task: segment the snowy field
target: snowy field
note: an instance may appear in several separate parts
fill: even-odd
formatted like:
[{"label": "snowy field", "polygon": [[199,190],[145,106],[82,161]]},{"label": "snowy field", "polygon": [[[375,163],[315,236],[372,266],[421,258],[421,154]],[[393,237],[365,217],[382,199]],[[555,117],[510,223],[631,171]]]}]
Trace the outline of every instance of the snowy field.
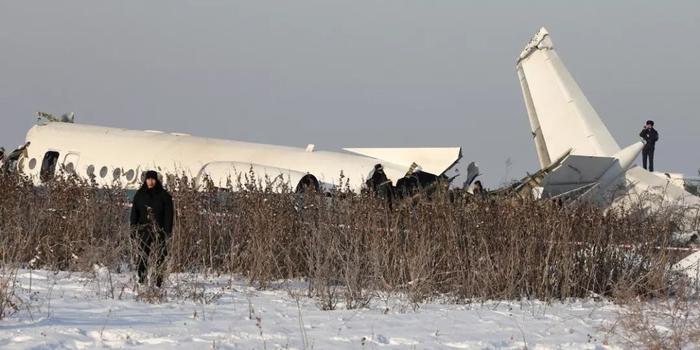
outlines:
[{"label": "snowy field", "polygon": [[422,304],[416,309],[399,298],[376,298],[369,308],[357,310],[322,311],[315,300],[302,296],[305,290],[303,284],[277,286],[274,290],[258,290],[248,285],[245,280],[222,277],[205,278],[200,275],[171,275],[166,290],[166,301],[154,303],[139,300],[130,274],[109,275],[99,269],[93,274],[22,270],[17,275],[19,295],[23,301],[20,311],[0,322],[0,349],[90,349],[94,348],[181,349],[452,349],[609,349],[616,349],[613,337],[604,331],[617,317],[618,308],[612,304],[590,301],[548,305],[536,302],[507,302],[464,305],[434,303]]}]

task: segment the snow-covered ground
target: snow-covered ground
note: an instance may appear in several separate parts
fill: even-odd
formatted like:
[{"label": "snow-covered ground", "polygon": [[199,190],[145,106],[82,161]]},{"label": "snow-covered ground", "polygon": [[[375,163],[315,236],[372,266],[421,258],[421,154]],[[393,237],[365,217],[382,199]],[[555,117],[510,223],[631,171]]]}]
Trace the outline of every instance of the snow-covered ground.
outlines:
[{"label": "snow-covered ground", "polygon": [[227,277],[204,277],[200,275],[170,275],[165,302],[155,303],[139,300],[129,273],[108,276],[102,268],[94,274],[22,270],[17,275],[19,295],[23,301],[20,311],[0,323],[0,349],[89,349],[93,348],[196,349],[278,349],[514,349],[576,349],[598,349],[621,348],[612,344],[614,338],[602,329],[616,320],[618,308],[612,304],[590,301],[580,301],[547,305],[539,302],[491,302],[482,304],[462,305],[434,303],[421,304],[415,311],[411,304],[396,297],[375,299],[368,309],[321,311],[315,300],[301,295],[304,291],[303,283],[277,286],[274,290],[258,290],[248,285],[245,280]]}]

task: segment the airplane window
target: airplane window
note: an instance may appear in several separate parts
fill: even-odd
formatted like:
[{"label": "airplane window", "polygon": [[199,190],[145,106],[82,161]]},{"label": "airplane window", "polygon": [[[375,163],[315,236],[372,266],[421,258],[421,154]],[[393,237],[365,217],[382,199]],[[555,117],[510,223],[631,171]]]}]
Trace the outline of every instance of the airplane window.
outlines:
[{"label": "airplane window", "polygon": [[33,158],[29,161],[28,166],[30,170],[33,170],[35,167],[37,162],[35,158]]},{"label": "airplane window", "polygon": [[105,166],[103,166],[100,170],[100,177],[102,177],[102,178],[106,177],[108,170],[109,169]]},{"label": "airplane window", "polygon": [[135,173],[133,169],[129,169],[125,174],[127,181],[132,181],[134,179]]},{"label": "airplane window", "polygon": [[40,179],[44,182],[52,179],[55,173],[56,165],[59,157],[59,153],[54,151],[50,151],[45,154],[42,164],[40,175]]},{"label": "airplane window", "polygon": [[91,177],[94,177],[95,175],[95,169],[94,165],[89,165],[86,170],[87,174]]},{"label": "airplane window", "polygon": [[117,168],[115,168],[113,172],[113,178],[114,180],[118,180],[121,175],[121,169]]}]

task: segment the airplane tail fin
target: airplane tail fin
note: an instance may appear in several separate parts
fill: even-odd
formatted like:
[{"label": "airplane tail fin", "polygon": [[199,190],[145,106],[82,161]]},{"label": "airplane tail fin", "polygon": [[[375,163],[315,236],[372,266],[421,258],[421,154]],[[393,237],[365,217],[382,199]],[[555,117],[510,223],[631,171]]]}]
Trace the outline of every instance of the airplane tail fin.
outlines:
[{"label": "airplane tail fin", "polygon": [[553,43],[546,29],[542,27],[521,53],[516,66],[530,122],[531,129],[542,170],[570,150],[572,155],[609,157],[619,152],[620,148],[555,51]]},{"label": "airplane tail fin", "polygon": [[700,199],[666,179],[635,166],[634,162],[644,146],[639,142],[621,149],[558,56],[548,32],[543,27],[532,39],[519,56],[516,66],[536,148],[542,169],[538,175],[529,177],[523,188],[529,189],[538,184],[550,196],[558,196],[580,190],[586,191],[582,196],[610,203],[638,203],[640,199],[653,195],[660,201],[645,201],[645,206],[658,209],[671,204],[681,204],[686,208],[693,207],[695,211],[685,210],[681,230],[688,232],[698,229],[697,213],[700,209]]}]

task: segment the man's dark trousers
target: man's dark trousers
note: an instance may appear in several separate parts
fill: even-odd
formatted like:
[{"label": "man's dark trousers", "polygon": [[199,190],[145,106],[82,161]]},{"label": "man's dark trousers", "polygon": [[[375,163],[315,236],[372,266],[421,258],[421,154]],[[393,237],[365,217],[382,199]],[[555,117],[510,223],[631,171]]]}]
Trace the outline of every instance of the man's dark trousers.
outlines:
[{"label": "man's dark trousers", "polygon": [[643,165],[644,169],[648,169],[651,172],[655,171],[654,170],[654,155],[655,147],[651,146],[650,147],[646,146],[643,149],[642,153],[643,159]]}]

